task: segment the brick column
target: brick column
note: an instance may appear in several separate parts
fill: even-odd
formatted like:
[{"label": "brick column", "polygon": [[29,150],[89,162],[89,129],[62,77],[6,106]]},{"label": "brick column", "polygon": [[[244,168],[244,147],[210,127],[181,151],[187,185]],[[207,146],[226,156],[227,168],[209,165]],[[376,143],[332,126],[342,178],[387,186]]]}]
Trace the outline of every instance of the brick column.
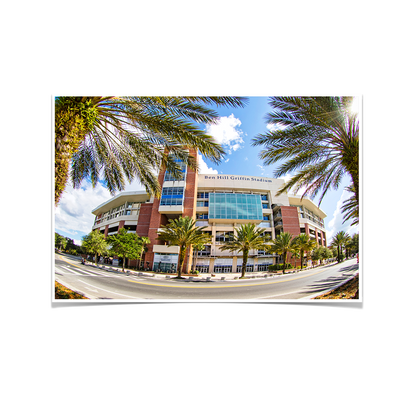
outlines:
[{"label": "brick column", "polygon": [[[162,244],[156,239],[158,235],[157,231],[161,225],[166,224],[162,222],[162,216],[159,212],[160,199],[154,198],[152,205],[149,222],[148,229],[148,237],[150,240],[150,244],[147,245],[148,250],[145,255],[144,260],[144,267],[147,268],[147,263],[148,261],[151,268],[153,263],[154,258],[153,247],[156,244]],[[162,188],[165,173],[165,169],[163,169],[159,172],[158,181]]]},{"label": "brick column", "polygon": [[[197,183],[198,179],[197,172],[193,170],[188,168],[186,175],[186,181],[184,197],[184,202],[183,217],[192,217],[194,221],[196,218],[197,191]],[[191,245],[187,251],[184,263],[183,272],[188,273],[190,269],[192,262],[192,249]],[[190,149],[189,154],[194,157],[197,162],[197,150]]]},{"label": "brick column", "polygon": [[120,221],[119,224],[118,228],[118,232],[124,227],[125,221]]}]

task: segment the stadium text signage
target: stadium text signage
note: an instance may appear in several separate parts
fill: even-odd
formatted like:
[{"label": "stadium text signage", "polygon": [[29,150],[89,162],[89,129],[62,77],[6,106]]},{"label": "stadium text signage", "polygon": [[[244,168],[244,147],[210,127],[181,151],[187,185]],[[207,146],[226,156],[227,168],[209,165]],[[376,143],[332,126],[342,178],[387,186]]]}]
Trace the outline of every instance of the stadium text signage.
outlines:
[{"label": "stadium text signage", "polygon": [[204,179],[208,179],[227,180],[240,180],[244,181],[263,182],[271,182],[272,184],[272,180],[267,179],[263,178],[249,177],[244,176],[228,175],[221,175],[215,174],[217,175],[208,175],[210,176],[205,175]]}]

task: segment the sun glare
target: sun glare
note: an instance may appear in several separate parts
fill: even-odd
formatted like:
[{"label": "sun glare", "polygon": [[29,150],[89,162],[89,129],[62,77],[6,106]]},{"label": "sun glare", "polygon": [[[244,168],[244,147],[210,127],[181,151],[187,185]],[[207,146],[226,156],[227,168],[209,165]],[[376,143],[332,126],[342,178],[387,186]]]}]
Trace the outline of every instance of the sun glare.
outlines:
[{"label": "sun glare", "polygon": [[359,112],[359,102],[358,97],[354,97],[352,102],[350,110],[352,114],[358,114]]}]

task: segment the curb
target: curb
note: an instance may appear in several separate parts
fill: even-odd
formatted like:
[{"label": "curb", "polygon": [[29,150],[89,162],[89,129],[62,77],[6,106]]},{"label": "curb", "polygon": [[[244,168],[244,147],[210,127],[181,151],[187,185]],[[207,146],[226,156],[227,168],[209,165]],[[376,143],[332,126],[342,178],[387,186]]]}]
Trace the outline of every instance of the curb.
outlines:
[{"label": "curb", "polygon": [[[91,264],[87,263],[84,265],[88,266],[109,272],[114,272],[118,274],[129,276],[135,276],[137,277],[142,276],[148,278],[169,280],[173,279],[174,275],[158,275],[150,271],[146,272],[134,270],[126,269],[124,273],[120,267],[114,267],[111,265],[98,265],[90,263]],[[278,274],[272,274],[267,271],[262,272],[260,275],[248,275],[246,279],[268,279],[276,277],[280,277],[299,273],[308,271],[322,267],[326,267],[334,264],[328,264],[311,268],[309,267],[301,270],[295,271],[290,271],[283,275],[282,273]],[[187,282],[205,282],[234,281],[238,281],[240,275],[234,277],[224,276],[224,275],[219,277],[205,276],[202,277],[198,276],[189,276],[183,278]],[[81,264],[80,259],[76,259],[76,264]],[[318,294],[312,297],[318,296]]]}]

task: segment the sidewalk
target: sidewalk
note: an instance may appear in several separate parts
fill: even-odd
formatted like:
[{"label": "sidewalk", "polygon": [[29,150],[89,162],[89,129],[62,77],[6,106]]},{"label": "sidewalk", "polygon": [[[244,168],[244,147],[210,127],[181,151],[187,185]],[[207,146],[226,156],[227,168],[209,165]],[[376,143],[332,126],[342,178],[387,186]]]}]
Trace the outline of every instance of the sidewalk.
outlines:
[{"label": "sidewalk", "polygon": [[[176,274],[158,274],[151,271],[138,271],[125,268],[125,273],[122,272],[122,267],[118,267],[107,264],[99,264],[95,265],[94,262],[86,261],[86,265],[103,270],[116,273],[135,276],[142,276],[147,278],[160,279],[170,279],[176,277]],[[242,273],[217,273],[213,274],[209,273],[202,273],[196,276],[191,276],[184,274],[181,276],[187,281],[199,282],[210,281],[229,281],[238,280]],[[284,276],[282,273],[273,273],[266,271],[260,272],[246,272],[245,277],[249,279],[264,279]],[[331,263],[317,266],[304,268],[301,270],[286,270],[285,275],[294,274],[322,267],[327,267],[336,263]],[[82,258],[62,253],[60,256],[79,266]]]}]

